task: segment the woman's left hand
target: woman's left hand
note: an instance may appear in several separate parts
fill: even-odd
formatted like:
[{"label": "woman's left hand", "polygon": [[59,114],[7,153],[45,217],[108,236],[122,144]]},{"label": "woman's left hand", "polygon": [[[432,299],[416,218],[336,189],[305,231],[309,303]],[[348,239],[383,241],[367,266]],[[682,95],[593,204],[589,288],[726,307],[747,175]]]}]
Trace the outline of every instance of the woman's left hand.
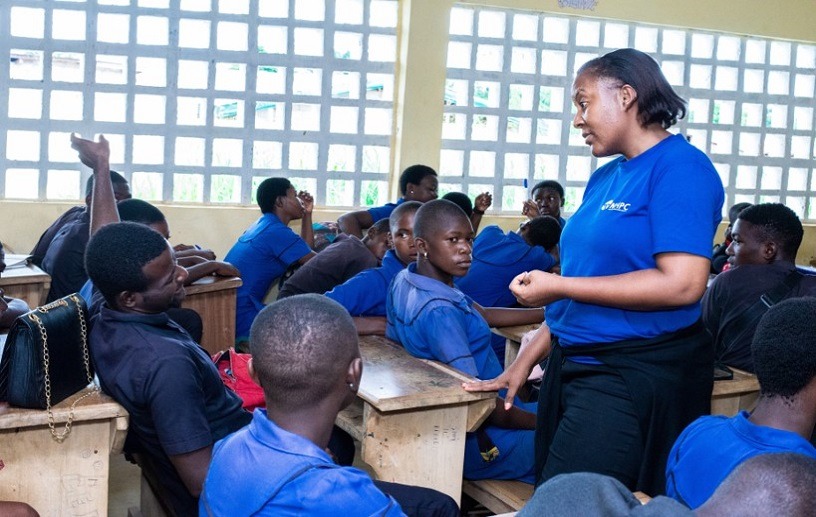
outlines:
[{"label": "woman's left hand", "polygon": [[558,275],[535,270],[520,274],[513,279],[509,287],[512,293],[521,304],[531,307],[539,307],[545,305],[564,297],[557,289],[558,283],[563,278]]}]

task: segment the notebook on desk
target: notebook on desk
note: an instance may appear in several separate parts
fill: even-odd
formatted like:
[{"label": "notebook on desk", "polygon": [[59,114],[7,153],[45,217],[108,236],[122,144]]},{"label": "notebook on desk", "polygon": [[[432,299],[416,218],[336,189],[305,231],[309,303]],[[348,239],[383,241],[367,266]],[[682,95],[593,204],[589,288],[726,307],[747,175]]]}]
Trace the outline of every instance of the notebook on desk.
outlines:
[{"label": "notebook on desk", "polygon": [[6,254],[5,257],[6,269],[20,268],[25,267],[30,264],[33,257],[31,255],[17,254]]}]

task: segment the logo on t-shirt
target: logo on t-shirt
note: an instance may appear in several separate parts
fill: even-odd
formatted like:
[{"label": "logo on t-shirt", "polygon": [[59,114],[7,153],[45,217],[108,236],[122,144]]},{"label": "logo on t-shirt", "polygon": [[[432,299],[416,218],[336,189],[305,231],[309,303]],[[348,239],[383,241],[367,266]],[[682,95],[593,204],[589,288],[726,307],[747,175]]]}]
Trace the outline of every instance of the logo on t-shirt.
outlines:
[{"label": "logo on t-shirt", "polygon": [[624,202],[616,202],[611,199],[604,203],[601,207],[601,211],[609,210],[621,212],[627,212],[631,204]]}]

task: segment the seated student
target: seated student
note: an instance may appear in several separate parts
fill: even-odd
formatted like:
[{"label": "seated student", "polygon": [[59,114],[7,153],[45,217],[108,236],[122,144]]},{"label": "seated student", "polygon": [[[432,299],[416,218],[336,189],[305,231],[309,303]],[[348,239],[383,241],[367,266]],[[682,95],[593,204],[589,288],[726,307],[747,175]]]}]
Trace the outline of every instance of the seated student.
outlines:
[{"label": "seated student", "polygon": [[[510,231],[506,233],[498,226],[487,226],[476,238],[473,245],[472,264],[467,274],[454,280],[456,287],[483,307],[517,307],[517,301],[509,288],[511,281],[521,273],[534,270],[550,271],[558,265],[558,244],[561,232],[561,226],[555,218],[548,216],[540,216],[523,222],[517,232]],[[494,333],[491,338],[491,345],[496,353],[501,365],[504,366],[506,339]]]},{"label": "seated student", "polygon": [[381,267],[365,270],[324,295],[341,304],[351,315],[360,335],[372,334],[385,335],[386,323],[386,295],[390,284],[394,277],[409,264],[416,261],[416,250],[413,238],[413,228],[415,213],[423,205],[415,201],[409,201],[401,204],[392,212],[389,218],[390,230],[389,234],[393,249],[385,253]]},{"label": "seated student", "polygon": [[[89,212],[94,181],[93,176],[90,176],[86,183],[86,189],[85,206],[74,206],[62,215],[42,234],[37,243],[30,253],[32,263],[41,268],[43,258],[57,233],[66,225],[87,217]],[[123,200],[131,198],[131,193],[129,185],[126,179],[120,174],[114,171],[110,171],[110,174],[114,189],[114,195],[117,201]]]},{"label": "seated student", "polygon": [[[491,379],[503,371],[490,345],[491,333],[489,326],[507,326],[542,322],[543,310],[536,309],[482,308],[453,286],[453,278],[465,275],[470,267],[473,233],[469,220],[458,206],[446,200],[427,202],[417,211],[414,230],[418,259],[395,277],[390,286],[387,298],[387,337],[401,343],[409,353],[420,358],[438,360],[478,379]],[[506,410],[502,400],[497,399],[496,407],[484,426],[475,433],[469,433],[466,442],[464,473],[467,479],[519,479],[529,482],[534,481],[533,462],[533,430],[535,426],[535,403],[520,405]],[[494,449],[498,449],[498,456],[493,455]]]},{"label": "seated student", "polygon": [[[51,276],[51,286],[45,302],[47,303],[79,291],[88,278],[84,265],[84,254],[90,234],[90,213],[89,205],[82,210],[78,218],[64,225],[54,236],[43,256],[41,264],[42,269]],[[125,188],[126,196],[130,198],[130,192],[126,180],[114,171],[110,172],[112,183],[120,185],[120,189]],[[87,184],[93,191],[93,175]],[[86,203],[90,203],[90,197],[86,197]]]},{"label": "seated student", "polygon": [[264,389],[267,409],[257,409],[249,426],[216,443],[200,502],[200,515],[222,516],[251,515],[401,516],[403,510],[410,515],[458,515],[458,508],[450,498],[432,490],[382,483],[383,488],[395,488],[404,495],[399,503],[382,492],[366,473],[355,468],[336,465],[326,450],[338,412],[353,402],[360,384],[363,365],[354,326],[347,312],[338,304],[319,295],[304,294],[277,301],[260,312],[252,325],[249,345],[252,356],[249,373]]},{"label": "seated student", "polygon": [[724,242],[715,246],[712,254],[711,269],[711,274],[718,274],[726,270],[730,269],[731,265],[728,261],[728,257],[727,248],[731,245],[732,239],[731,233],[734,225],[741,211],[752,205],[744,202],[735,204],[730,208],[728,213],[729,217],[729,223],[724,232]]},{"label": "seated student", "polygon": [[584,472],[558,475],[539,486],[532,497],[518,513],[518,517],[559,517],[565,515],[603,515],[607,516],[716,517],[729,515],[747,517],[760,517],[770,515],[783,515],[787,517],[806,517],[813,514],[813,502],[816,498],[816,460],[799,454],[786,453],[756,455],[740,464],[717,488],[708,500],[694,511],[668,497],[658,496],[643,504],[620,482],[609,476]]},{"label": "seated student", "polygon": [[[20,299],[5,296],[2,288],[0,288],[0,331],[9,329],[12,325],[17,317],[24,314],[30,310],[26,302]],[[2,243],[0,243],[0,277],[6,268],[5,257],[5,252]]]},{"label": "seated student", "polygon": [[531,199],[525,201],[521,213],[531,219],[535,217],[548,215],[557,219],[562,227],[566,224],[566,220],[561,216],[561,209],[565,203],[565,194],[563,186],[555,180],[545,180],[536,184],[531,191]]},{"label": "seated student", "polygon": [[373,225],[375,222],[389,217],[391,213],[397,206],[406,201],[417,201],[421,203],[437,198],[438,182],[436,170],[424,165],[412,165],[405,169],[399,177],[399,186],[402,197],[395,203],[388,203],[382,206],[359,211],[349,212],[341,216],[338,220],[338,224],[342,232],[361,238],[363,230]]},{"label": "seated student", "polygon": [[812,317],[816,312],[816,298],[806,297],[786,300],[770,308],[757,327],[751,347],[760,388],[760,396],[756,408],[750,413],[744,411],[733,417],[715,416],[704,416],[689,425],[676,441],[669,456],[666,472],[667,494],[692,508],[700,506],[710,495],[721,481],[739,464],[749,458],[763,453],[794,452],[816,458],[816,449],[809,441],[816,424],[816,355],[813,350],[813,344],[816,340],[816,321]]},{"label": "seated student", "polygon": [[[317,254],[310,248],[314,243],[313,239],[312,218],[313,200],[311,195],[304,191],[297,193],[287,178],[267,178],[258,187],[256,199],[263,215],[237,240],[224,259],[241,270],[243,285],[237,290],[236,341],[243,341],[247,339],[252,321],[264,306],[263,300],[275,281],[281,277],[289,267],[296,264],[303,265]],[[289,221],[301,219],[301,235],[297,235],[288,227]]]},{"label": "seated student", "polygon": [[278,300],[293,295],[311,293],[323,294],[362,271],[378,266],[388,248],[388,219],[382,219],[367,230],[365,237],[361,240],[352,235],[340,234],[334,242],[301,267],[284,282],[278,294]]},{"label": "seated student", "polygon": [[140,464],[149,476],[157,478],[161,499],[168,502],[175,515],[195,515],[197,500],[210,460],[212,443],[248,424],[252,416],[243,410],[241,398],[225,388],[211,359],[189,334],[169,318],[166,310],[180,302],[184,295],[185,270],[177,265],[171,247],[159,233],[141,224],[125,222],[106,225],[95,232],[88,245],[86,263],[90,277],[105,299],[90,331],[89,342],[94,367],[104,391],[125,407],[130,416],[128,437],[125,447],[127,452],[140,454]]},{"label": "seated student", "polygon": [[773,303],[785,298],[816,295],[816,275],[806,274],[795,267],[795,259],[803,237],[803,227],[795,213],[784,205],[776,203],[766,203],[751,206],[741,211],[731,232],[732,242],[727,251],[732,269],[714,278],[702,299],[702,321],[713,338],[717,360],[725,364],[751,372],[755,371],[750,351],[750,344],[758,321],[768,308],[761,300],[763,296],[773,298]]},{"label": "seated student", "polygon": [[470,220],[475,234],[477,233],[483,216],[485,212],[492,204],[492,195],[488,192],[484,192],[478,195],[473,203],[467,194],[460,192],[449,192],[441,198],[453,202],[463,210]]}]

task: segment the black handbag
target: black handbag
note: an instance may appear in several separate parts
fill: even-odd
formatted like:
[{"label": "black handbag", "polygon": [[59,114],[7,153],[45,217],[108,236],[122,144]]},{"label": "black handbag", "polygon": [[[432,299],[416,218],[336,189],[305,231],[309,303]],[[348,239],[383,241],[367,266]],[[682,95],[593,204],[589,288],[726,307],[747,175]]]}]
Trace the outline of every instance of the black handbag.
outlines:
[{"label": "black handbag", "polygon": [[0,399],[18,407],[47,410],[50,430],[55,440],[62,442],[69,433],[73,417],[73,410],[78,402],[100,390],[96,386],[74,402],[71,407],[69,418],[62,432],[56,432],[51,407],[93,383],[93,376],[87,340],[87,309],[84,300],[76,294],[71,294],[20,316],[16,319],[8,335],[0,364]]}]

